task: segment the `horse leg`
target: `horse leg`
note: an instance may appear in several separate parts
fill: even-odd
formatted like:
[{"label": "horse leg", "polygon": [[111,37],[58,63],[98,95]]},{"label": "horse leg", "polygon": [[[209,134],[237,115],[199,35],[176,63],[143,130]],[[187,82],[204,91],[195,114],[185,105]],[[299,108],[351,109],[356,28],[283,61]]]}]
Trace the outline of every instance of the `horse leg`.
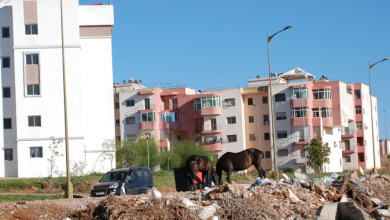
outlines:
[{"label": "horse leg", "polygon": [[207,173],[207,186],[210,187],[211,187],[211,170],[208,170]]},{"label": "horse leg", "polygon": [[206,172],[202,172],[202,189],[204,189],[205,185],[205,178]]},{"label": "horse leg", "polygon": [[232,169],[229,169],[227,173],[227,181],[230,185],[231,184],[231,180],[230,176],[231,178]]},{"label": "horse leg", "polygon": [[220,182],[216,183],[218,185],[222,185],[223,184],[222,177],[222,169],[219,169],[221,168],[217,166],[216,171],[218,177],[218,181]]}]

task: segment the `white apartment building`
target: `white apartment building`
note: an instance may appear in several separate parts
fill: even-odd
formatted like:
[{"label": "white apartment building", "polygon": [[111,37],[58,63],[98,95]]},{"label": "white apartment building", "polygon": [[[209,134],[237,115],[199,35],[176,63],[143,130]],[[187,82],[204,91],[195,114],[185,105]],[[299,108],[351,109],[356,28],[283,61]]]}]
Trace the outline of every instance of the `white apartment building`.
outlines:
[{"label": "white apartment building", "polygon": [[[65,139],[62,54],[60,1],[46,0],[12,0],[5,2],[0,2],[0,58],[1,88],[0,110],[3,117],[0,123],[3,130],[0,135],[0,177],[43,177],[48,176],[48,159],[51,153],[48,148],[52,142],[51,137]],[[80,6],[77,0],[64,0],[63,4],[66,78],[67,88],[67,102],[70,162],[87,161],[88,165],[86,171],[90,171],[102,149],[101,147],[105,139],[114,139],[114,118],[112,88],[113,77],[112,66],[112,39],[111,34],[114,23],[113,5],[90,5]],[[66,172],[65,155],[65,142],[57,150],[65,156],[56,158],[57,171]],[[113,164],[109,161],[97,164],[94,171],[103,172],[112,168]]]}]

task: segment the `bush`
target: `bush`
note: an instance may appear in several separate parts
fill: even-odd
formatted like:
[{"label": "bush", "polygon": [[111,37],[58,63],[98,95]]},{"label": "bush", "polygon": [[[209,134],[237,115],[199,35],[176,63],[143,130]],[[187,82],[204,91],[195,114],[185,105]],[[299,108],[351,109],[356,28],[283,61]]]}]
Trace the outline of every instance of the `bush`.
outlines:
[{"label": "bush", "polygon": [[283,173],[294,173],[295,171],[295,169],[293,168],[284,168],[282,169]]},{"label": "bush", "polygon": [[147,143],[149,144],[149,155],[150,167],[151,169],[157,165],[158,165],[159,159],[157,144],[153,138],[151,138],[147,141],[147,139],[139,137],[135,140],[126,140],[122,142],[122,148],[117,147],[117,160],[120,162],[116,164],[120,164],[124,167],[139,166],[143,166],[148,167],[148,162]]},{"label": "bush", "polygon": [[282,170],[278,170],[278,172],[276,172],[273,170],[269,170],[268,172],[267,170],[266,177],[269,179],[273,179],[277,181],[280,179],[283,173],[283,171]]}]

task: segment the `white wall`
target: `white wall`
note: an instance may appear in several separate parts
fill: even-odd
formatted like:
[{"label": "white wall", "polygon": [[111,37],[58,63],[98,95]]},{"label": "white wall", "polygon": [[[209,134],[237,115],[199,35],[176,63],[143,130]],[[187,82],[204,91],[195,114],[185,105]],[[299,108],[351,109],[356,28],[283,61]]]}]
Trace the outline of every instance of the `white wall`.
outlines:
[{"label": "white wall", "polygon": [[323,171],[330,172],[342,172],[343,170],[341,141],[341,129],[338,127],[323,127],[322,130],[322,140],[324,144],[327,143],[331,150],[331,154],[329,156],[330,162],[326,164],[324,164],[325,170]]}]

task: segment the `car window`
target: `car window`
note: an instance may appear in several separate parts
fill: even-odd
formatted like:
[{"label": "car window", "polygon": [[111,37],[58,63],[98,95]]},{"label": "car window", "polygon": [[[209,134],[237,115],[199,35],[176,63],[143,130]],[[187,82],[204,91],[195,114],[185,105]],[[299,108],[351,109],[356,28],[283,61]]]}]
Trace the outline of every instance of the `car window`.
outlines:
[{"label": "car window", "polygon": [[151,174],[149,170],[145,169],[144,172],[146,178],[152,177],[151,176]]},{"label": "car window", "polygon": [[137,170],[136,173],[138,177],[142,180],[144,179],[144,175],[142,170]]},{"label": "car window", "polygon": [[103,177],[100,182],[105,182],[116,181],[120,181],[124,180],[126,173],[127,172],[108,172],[110,173],[106,173]]},{"label": "car window", "polygon": [[129,177],[129,179],[136,180],[136,176],[134,172],[135,171],[131,171]]}]

